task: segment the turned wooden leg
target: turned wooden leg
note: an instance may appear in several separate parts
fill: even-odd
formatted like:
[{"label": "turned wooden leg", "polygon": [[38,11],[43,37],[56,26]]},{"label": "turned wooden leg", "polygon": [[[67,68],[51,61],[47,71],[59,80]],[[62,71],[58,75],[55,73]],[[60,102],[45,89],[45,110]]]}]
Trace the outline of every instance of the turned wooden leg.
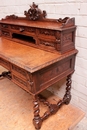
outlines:
[{"label": "turned wooden leg", "polygon": [[[56,113],[63,104],[64,104],[68,105],[71,99],[71,91],[70,93],[71,87],[71,75],[68,75],[67,78],[66,87],[66,91],[64,96],[62,100],[58,101],[58,103],[56,104],[50,104],[47,100],[46,102],[46,98],[44,98],[44,97],[40,95],[36,96],[34,96],[34,117],[33,122],[36,129],[40,129],[43,121],[45,120],[50,116]],[[40,117],[39,112],[40,114],[39,104],[38,100],[39,100],[44,103],[44,104],[48,106],[48,110],[44,113],[42,117]]]},{"label": "turned wooden leg", "polygon": [[33,123],[36,129],[40,129],[42,124],[42,121],[39,114],[40,112],[39,106],[38,97],[36,95],[34,98],[34,102],[33,100],[34,104],[34,116]]},{"label": "turned wooden leg", "polygon": [[69,75],[67,76],[67,80],[66,87],[67,85],[66,90],[66,92],[63,99],[63,101],[67,106],[70,102],[71,98],[71,90],[70,92],[71,88],[71,83],[72,83],[71,79],[71,75]]},{"label": "turned wooden leg", "polygon": [[68,105],[71,99],[71,91],[70,93],[71,87],[71,75],[68,75],[67,78],[66,87],[67,85],[66,90],[66,91],[64,96],[62,100],[58,101],[58,103],[56,104],[51,104],[47,101],[46,100],[43,96],[38,96],[42,99],[39,100],[44,103],[44,104],[48,106],[49,110],[48,108],[48,112],[47,110],[41,118],[42,118],[42,122],[43,121],[49,117],[51,115],[56,113],[63,104],[64,104]]}]

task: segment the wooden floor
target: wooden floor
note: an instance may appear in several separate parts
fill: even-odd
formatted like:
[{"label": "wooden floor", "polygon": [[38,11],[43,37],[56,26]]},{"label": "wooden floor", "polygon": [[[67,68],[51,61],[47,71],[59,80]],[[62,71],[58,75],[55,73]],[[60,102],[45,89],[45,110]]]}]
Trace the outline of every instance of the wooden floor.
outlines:
[{"label": "wooden floor", "polygon": [[[5,77],[4,79],[0,79],[0,130],[35,130],[35,129],[32,123],[33,115],[33,109],[32,96],[28,93],[7,79]],[[56,114],[52,116],[48,119],[43,122],[41,130],[72,130],[77,123],[83,118],[84,114],[82,111],[75,107],[71,105],[64,105]],[[49,97],[48,100],[56,103],[59,98],[49,93],[48,95],[47,92],[48,91],[44,91],[45,96],[47,96]],[[42,111],[41,116],[43,113],[43,112],[47,110],[47,107],[45,106],[41,103],[40,109],[42,109]]]}]

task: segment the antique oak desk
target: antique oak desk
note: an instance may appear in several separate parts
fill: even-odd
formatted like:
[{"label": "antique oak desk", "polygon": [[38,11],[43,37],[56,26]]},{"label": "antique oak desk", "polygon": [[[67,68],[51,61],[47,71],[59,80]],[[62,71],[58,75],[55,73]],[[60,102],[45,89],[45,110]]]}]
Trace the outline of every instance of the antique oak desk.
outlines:
[{"label": "antique oak desk", "polygon": [[[71,74],[74,72],[75,56],[77,52],[74,45],[75,41],[75,30],[76,28],[75,23],[75,19],[73,18],[69,18],[67,17],[63,19],[45,19],[46,13],[45,11],[42,12],[35,3],[33,3],[29,10],[24,12],[24,13],[26,17],[18,17],[14,15],[7,16],[5,19],[0,20],[0,35],[1,33],[0,42],[0,65],[4,66],[8,71],[1,74],[0,77],[6,77],[8,78],[16,84],[28,92],[33,96],[34,110],[34,117],[33,122],[36,129],[40,129],[41,127],[42,122],[46,119],[51,115],[56,113],[60,107],[64,104],[69,104],[71,97],[70,91],[71,87]],[[62,100],[61,100],[56,104],[51,104],[44,98],[39,95],[42,91],[46,89],[53,84],[57,82],[64,77],[67,77],[66,90],[65,94]],[[42,117],[40,115],[39,100],[48,106],[48,110],[44,113]]]}]

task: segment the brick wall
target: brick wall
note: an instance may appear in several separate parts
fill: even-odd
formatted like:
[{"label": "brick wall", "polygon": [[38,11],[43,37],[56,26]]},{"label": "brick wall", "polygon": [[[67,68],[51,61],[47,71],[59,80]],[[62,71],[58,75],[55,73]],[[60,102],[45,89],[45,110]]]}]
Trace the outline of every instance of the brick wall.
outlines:
[{"label": "brick wall", "polygon": [[[46,10],[49,18],[63,18],[67,16],[70,17],[75,17],[76,25],[77,25],[76,38],[76,47],[79,51],[78,55],[77,53],[75,68],[75,72],[72,76],[72,99],[71,103],[75,105],[83,110],[87,113],[87,0],[35,0],[35,1],[39,6],[42,10]],[[23,16],[24,10],[28,10],[29,9],[29,5],[34,1],[30,0],[10,0],[6,1],[4,0],[0,0],[0,18],[4,17],[7,15],[14,14],[19,16]],[[63,79],[63,80],[48,89],[51,91],[55,94],[60,96],[61,97],[63,96],[65,87],[65,79]],[[59,91],[58,89],[59,86]],[[61,86],[63,87],[60,87]]]}]

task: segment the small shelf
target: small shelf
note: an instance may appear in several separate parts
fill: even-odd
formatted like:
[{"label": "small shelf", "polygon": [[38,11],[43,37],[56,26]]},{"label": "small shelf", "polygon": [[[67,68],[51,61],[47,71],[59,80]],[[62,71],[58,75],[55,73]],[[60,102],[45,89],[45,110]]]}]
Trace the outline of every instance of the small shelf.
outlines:
[{"label": "small shelf", "polygon": [[12,36],[13,39],[16,39],[21,40],[27,42],[31,42],[35,44],[35,39],[32,38],[34,37],[24,35],[22,34],[13,33]]}]

